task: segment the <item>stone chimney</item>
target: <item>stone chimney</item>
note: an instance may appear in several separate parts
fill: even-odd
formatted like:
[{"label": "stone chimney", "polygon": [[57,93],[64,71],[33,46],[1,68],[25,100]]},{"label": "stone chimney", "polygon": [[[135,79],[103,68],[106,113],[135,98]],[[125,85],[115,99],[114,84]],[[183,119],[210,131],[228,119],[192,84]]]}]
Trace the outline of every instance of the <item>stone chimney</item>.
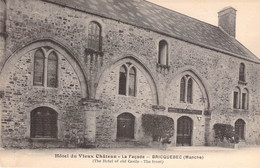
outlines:
[{"label": "stone chimney", "polygon": [[225,32],[229,34],[230,36],[235,37],[236,33],[236,9],[235,9],[232,7],[227,7],[218,12],[218,26],[222,28]]}]

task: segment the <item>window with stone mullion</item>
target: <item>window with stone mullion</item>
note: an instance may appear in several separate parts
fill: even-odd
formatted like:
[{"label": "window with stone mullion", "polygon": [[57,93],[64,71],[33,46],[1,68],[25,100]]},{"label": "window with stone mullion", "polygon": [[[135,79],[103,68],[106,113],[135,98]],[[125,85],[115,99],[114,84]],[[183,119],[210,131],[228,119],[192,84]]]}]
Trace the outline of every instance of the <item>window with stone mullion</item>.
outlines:
[{"label": "window with stone mullion", "polygon": [[43,51],[40,49],[35,52],[34,61],[34,74],[33,83],[34,85],[43,86],[44,84],[44,71],[45,61],[45,57]]}]

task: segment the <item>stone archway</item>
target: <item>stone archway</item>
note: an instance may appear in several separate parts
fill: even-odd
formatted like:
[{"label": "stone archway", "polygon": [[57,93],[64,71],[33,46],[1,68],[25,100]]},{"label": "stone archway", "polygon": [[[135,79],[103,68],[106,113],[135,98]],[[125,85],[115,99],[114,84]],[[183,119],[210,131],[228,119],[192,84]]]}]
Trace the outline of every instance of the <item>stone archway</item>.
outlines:
[{"label": "stone archway", "polygon": [[117,118],[117,139],[134,139],[134,133],[135,127],[134,129],[135,121],[135,117],[130,113],[124,113],[120,114]]}]

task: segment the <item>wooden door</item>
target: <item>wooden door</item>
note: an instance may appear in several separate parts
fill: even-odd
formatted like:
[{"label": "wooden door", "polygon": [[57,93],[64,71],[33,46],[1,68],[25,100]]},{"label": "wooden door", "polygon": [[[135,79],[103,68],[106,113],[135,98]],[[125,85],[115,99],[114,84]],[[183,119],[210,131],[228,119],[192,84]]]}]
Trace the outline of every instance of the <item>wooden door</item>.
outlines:
[{"label": "wooden door", "polygon": [[133,115],[129,113],[124,113],[120,115],[117,118],[117,138],[130,139],[134,139],[134,121],[135,119]]},{"label": "wooden door", "polygon": [[192,119],[188,118],[190,117],[183,117],[179,118],[177,122],[177,146],[191,146],[192,130]]}]

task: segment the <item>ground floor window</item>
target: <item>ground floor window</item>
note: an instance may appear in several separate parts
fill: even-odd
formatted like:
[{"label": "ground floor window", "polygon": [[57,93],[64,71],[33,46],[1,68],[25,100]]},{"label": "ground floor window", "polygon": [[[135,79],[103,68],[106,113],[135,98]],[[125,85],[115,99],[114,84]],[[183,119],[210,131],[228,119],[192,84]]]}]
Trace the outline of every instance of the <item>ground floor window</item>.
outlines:
[{"label": "ground floor window", "polygon": [[240,140],[245,140],[245,134],[244,136],[245,128],[245,123],[242,119],[238,119],[235,123],[235,132],[237,136],[239,139]]},{"label": "ground floor window", "polygon": [[34,138],[57,138],[57,112],[54,110],[50,108],[46,107],[41,107],[34,109],[31,113],[31,137]]},{"label": "ground floor window", "polygon": [[132,114],[128,113],[124,113],[120,114],[117,118],[117,139],[134,139],[134,130],[135,118]]}]

